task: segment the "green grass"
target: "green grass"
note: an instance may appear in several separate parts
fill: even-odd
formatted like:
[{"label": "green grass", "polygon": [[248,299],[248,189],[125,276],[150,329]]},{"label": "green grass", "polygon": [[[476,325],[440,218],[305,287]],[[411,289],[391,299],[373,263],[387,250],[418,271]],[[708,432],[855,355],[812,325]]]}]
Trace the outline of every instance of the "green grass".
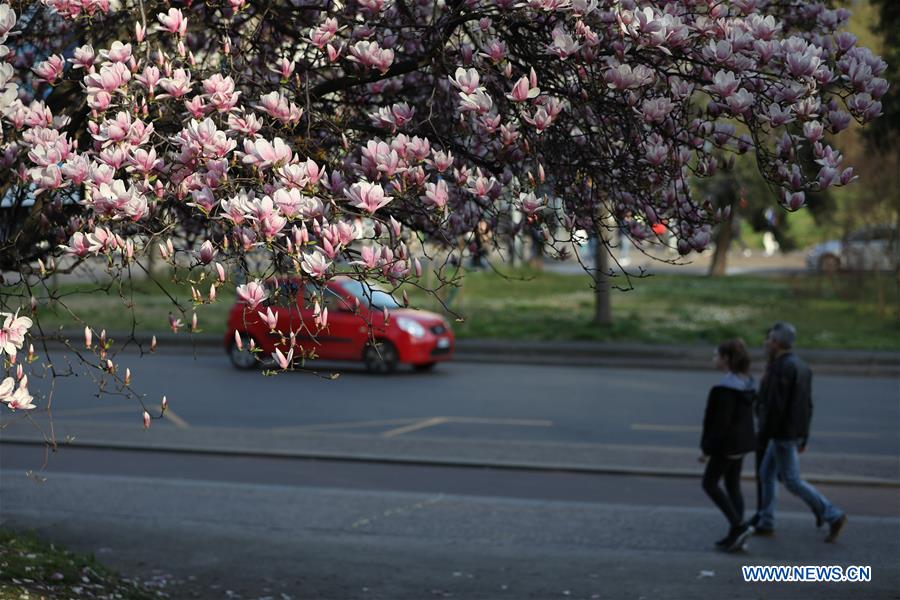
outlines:
[{"label": "green grass", "polygon": [[[510,273],[510,278],[487,272],[467,273],[462,289],[452,299],[451,308],[466,317],[455,326],[460,338],[501,338],[531,340],[589,340],[670,343],[714,344],[728,337],[741,336],[750,344],[761,344],[767,327],[775,320],[787,320],[798,326],[801,346],[821,348],[900,349],[900,321],[897,280],[885,275],[849,276],[830,279],[809,276],[708,278],[703,276],[661,275],[635,280],[633,290],[612,292],[613,327],[604,329],[592,323],[594,297],[589,278],[519,270]],[[438,305],[419,294],[421,306],[434,309]],[[624,287],[627,282],[615,280]]]},{"label": "green grass", "polygon": [[97,563],[93,557],[76,554],[41,540],[31,533],[21,534],[0,527],[0,600],[8,600],[93,597],[120,598],[124,600],[148,600],[156,596],[123,579],[112,571]]},{"label": "green grass", "polygon": [[[449,300],[450,308],[465,319],[453,325],[459,337],[531,340],[603,340],[654,343],[714,344],[727,337],[741,336],[750,344],[761,344],[765,329],[775,320],[788,320],[798,327],[802,347],[900,350],[900,297],[896,275],[843,275],[833,278],[804,275],[767,277],[733,276],[718,278],[684,275],[658,275],[633,281],[633,290],[612,292],[613,327],[601,328],[592,323],[594,297],[589,278],[517,269],[502,275],[491,272],[467,272],[461,287],[453,291],[442,290],[441,296]],[[71,329],[74,323],[62,304],[95,329],[104,328],[110,331],[130,330],[134,318],[137,331],[166,332],[169,312],[178,313],[169,298],[150,281],[137,281],[132,289],[100,291],[88,286],[60,286],[60,302],[42,302],[38,312],[44,331],[61,326]],[[221,334],[235,294],[230,283],[220,290],[218,303],[196,307],[201,331]],[[189,286],[164,282],[164,288],[186,307],[185,323],[189,323],[192,310]],[[409,289],[413,306],[440,311],[440,303],[422,291]],[[197,287],[205,294],[208,290],[208,282]],[[616,278],[617,285],[628,286],[623,278]]]}]

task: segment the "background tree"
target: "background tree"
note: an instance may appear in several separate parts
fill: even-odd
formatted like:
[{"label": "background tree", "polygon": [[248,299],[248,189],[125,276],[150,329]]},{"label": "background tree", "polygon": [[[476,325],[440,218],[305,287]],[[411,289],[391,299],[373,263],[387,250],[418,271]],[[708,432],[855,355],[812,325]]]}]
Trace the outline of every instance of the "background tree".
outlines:
[{"label": "background tree", "polygon": [[[839,29],[850,13],[813,0],[669,1],[640,7],[632,0],[427,1],[421,0],[162,2],[157,1],[47,0],[0,5],[0,112],[2,119],[0,269],[13,274],[0,302],[9,313],[0,340],[14,393],[28,397],[26,371],[14,358],[28,339],[44,339],[35,296],[66,304],[47,282],[53,274],[96,262],[119,288],[126,306],[128,281],[147,268],[139,259],[156,247],[175,278],[191,285],[191,299],[173,299],[172,330],[198,329],[197,309],[216,300],[216,287],[235,284],[247,319],[258,319],[269,292],[261,282],[278,273],[321,283],[337,274],[382,281],[395,288],[418,280],[423,257],[437,259],[438,282],[453,278],[447,254],[485,243],[513,209],[523,216],[509,236],[534,227],[557,254],[575,245],[574,230],[621,229],[637,241],[653,238],[654,226],[664,221],[681,254],[705,248],[722,211],[691,194],[689,179],[714,175],[729,154],[753,154],[760,174],[790,211],[806,206],[808,193],[851,182],[855,175],[824,137],[880,115],[885,63]],[[81,322],[85,329],[85,343],[68,345],[124,393],[140,398],[118,371],[106,341],[90,335],[103,324]],[[288,360],[308,354],[292,325],[280,335]],[[317,329],[327,328],[327,309],[317,302]]]}]

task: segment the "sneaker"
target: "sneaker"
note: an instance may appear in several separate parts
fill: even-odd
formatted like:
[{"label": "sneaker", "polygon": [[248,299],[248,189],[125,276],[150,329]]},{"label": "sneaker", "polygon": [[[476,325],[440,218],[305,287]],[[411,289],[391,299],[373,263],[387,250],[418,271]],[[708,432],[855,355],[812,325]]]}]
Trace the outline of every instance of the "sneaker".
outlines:
[{"label": "sneaker", "polygon": [[730,536],[730,542],[727,546],[726,551],[733,552],[744,549],[747,538],[754,533],[754,528],[747,523],[744,523],[732,532]]},{"label": "sneaker", "polygon": [[727,535],[721,539],[715,542],[715,546],[720,549],[726,548],[731,538],[731,530]]},{"label": "sneaker", "polygon": [[825,539],[825,542],[830,543],[835,542],[847,520],[847,515],[842,515],[841,517],[834,521],[829,524],[829,532]]}]

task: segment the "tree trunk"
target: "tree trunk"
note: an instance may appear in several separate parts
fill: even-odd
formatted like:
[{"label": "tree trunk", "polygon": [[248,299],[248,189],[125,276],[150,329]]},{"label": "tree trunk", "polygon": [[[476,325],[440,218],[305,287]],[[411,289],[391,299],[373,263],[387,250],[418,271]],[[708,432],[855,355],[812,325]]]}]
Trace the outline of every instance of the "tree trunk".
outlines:
[{"label": "tree trunk", "polygon": [[611,303],[611,293],[609,271],[609,251],[606,241],[605,227],[601,225],[598,229],[594,260],[595,264],[594,280],[595,292],[595,301],[594,322],[603,327],[608,327],[612,325]]},{"label": "tree trunk", "polygon": [[708,274],[710,277],[721,276],[726,274],[728,252],[732,239],[732,234],[736,207],[733,203],[728,218],[719,225],[715,243],[715,248],[713,257]]}]

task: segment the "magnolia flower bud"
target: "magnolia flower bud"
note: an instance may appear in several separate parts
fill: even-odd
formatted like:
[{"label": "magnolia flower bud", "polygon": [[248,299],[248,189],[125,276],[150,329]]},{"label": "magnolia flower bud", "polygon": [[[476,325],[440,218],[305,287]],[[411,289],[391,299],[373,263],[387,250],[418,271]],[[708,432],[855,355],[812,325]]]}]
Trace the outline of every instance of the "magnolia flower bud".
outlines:
[{"label": "magnolia flower bud", "polygon": [[144,411],[142,416],[144,429],[149,429],[150,425],[151,418],[149,413],[146,411]]},{"label": "magnolia flower bud", "polygon": [[167,410],[168,406],[167,396],[166,398],[165,394],[162,398],[161,403],[161,412],[164,412],[163,413]]},{"label": "magnolia flower bud", "polygon": [[150,351],[151,353],[156,351],[157,345],[157,340],[155,335],[151,338]]},{"label": "magnolia flower bud", "polygon": [[125,385],[128,386],[131,384],[131,375],[130,368],[126,368],[126,370],[124,380]]}]

